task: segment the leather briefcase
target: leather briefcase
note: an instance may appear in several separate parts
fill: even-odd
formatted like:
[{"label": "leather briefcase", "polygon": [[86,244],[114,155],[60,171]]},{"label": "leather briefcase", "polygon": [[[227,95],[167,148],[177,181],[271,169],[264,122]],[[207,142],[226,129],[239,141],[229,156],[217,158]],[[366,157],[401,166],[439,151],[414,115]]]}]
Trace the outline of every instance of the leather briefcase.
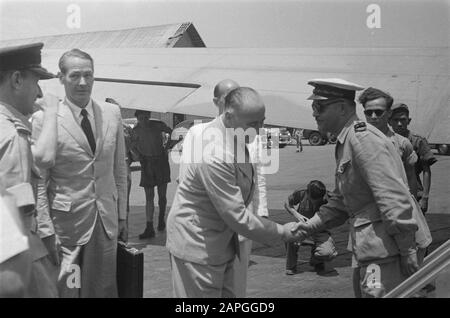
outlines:
[{"label": "leather briefcase", "polygon": [[119,298],[143,298],[143,263],[144,258],[143,252],[131,247],[128,247],[126,243],[118,241],[117,258],[117,280],[118,294]]}]

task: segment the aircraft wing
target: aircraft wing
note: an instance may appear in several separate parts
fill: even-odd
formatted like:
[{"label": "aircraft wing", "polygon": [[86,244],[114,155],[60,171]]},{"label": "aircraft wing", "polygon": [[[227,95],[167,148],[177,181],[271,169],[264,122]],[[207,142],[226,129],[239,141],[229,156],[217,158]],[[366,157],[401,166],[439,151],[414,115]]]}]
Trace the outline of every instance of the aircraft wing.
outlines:
[{"label": "aircraft wing", "polygon": [[[185,79],[203,85],[175,106],[171,111],[176,112],[211,116],[215,114],[215,108],[211,106],[211,95],[215,84],[222,79],[229,78],[236,80],[240,85],[254,88],[262,94],[266,105],[266,123],[283,126],[316,129],[316,124],[312,116],[311,101],[307,100],[313,88],[306,83],[313,78],[342,78],[366,86],[377,87],[390,93],[396,102],[404,102],[410,107],[412,120],[411,129],[431,140],[441,140],[441,136],[445,136],[446,143],[450,143],[449,124],[450,112],[449,101],[450,84],[448,48],[316,48],[294,49],[211,49],[178,49],[170,51],[172,61],[189,58],[189,65],[198,69]],[[364,120],[363,107],[358,103],[357,110],[360,119]]]},{"label": "aircraft wing", "polygon": [[[240,85],[254,88],[262,95],[266,105],[266,124],[312,129],[316,129],[316,124],[312,116],[311,103],[307,98],[313,89],[306,82],[313,78],[340,77],[367,87],[373,86],[390,92],[396,102],[405,102],[411,108],[412,130],[430,139],[430,142],[443,131],[448,133],[448,128],[442,125],[442,118],[449,118],[449,62],[448,46],[441,48],[308,48],[296,49],[180,48],[158,49],[147,48],[119,49],[90,49],[89,52],[95,60],[95,75],[102,78],[118,78],[137,81],[147,81],[191,84],[200,86],[199,88],[143,85],[122,83],[97,82],[94,87],[94,93],[104,90],[125,107],[147,107],[152,110],[215,117],[218,112],[212,103],[212,93],[216,83],[227,78],[236,80]],[[51,69],[50,65],[57,65],[57,60],[62,52],[44,49],[43,65]],[[364,119],[362,108],[359,104],[357,110],[360,118]],[[134,89],[123,85],[137,85]],[[46,55],[53,55],[47,62]]]},{"label": "aircraft wing", "polygon": [[[161,112],[166,112],[183,99],[188,96],[201,86],[195,83],[179,82],[167,80],[157,81],[147,69],[145,63],[139,65],[139,59],[132,61],[125,58],[121,60],[122,50],[116,49],[109,49],[107,50],[90,50],[89,53],[93,57],[95,66],[94,72],[96,77],[92,94],[93,98],[100,101],[105,101],[106,98],[112,98],[122,106],[128,108],[154,111]],[[42,65],[44,65],[51,71],[56,74],[58,71],[57,67],[59,58],[67,50],[44,50],[42,58]],[[49,92],[61,98],[65,95],[63,86],[58,79],[53,79],[38,82],[44,92]]]}]

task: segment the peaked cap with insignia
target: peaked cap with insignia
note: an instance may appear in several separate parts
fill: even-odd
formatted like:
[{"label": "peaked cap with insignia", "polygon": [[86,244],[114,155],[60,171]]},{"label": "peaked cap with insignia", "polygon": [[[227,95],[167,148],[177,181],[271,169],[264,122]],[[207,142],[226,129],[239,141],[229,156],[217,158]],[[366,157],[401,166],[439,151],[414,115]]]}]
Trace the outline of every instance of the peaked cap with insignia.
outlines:
[{"label": "peaked cap with insignia", "polygon": [[364,89],[364,87],[360,85],[342,79],[334,78],[329,78],[325,79],[315,79],[308,81],[308,84],[314,86],[313,94],[307,100],[324,100],[338,98],[342,98],[351,100],[355,100],[355,91],[359,91]]}]

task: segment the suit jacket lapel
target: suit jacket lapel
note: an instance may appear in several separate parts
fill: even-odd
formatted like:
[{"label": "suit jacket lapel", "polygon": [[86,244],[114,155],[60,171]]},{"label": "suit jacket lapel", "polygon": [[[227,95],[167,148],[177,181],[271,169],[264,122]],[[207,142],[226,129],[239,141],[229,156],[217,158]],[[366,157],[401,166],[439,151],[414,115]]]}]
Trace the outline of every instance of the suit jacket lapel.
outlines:
[{"label": "suit jacket lapel", "polygon": [[58,114],[60,118],[60,124],[77,142],[86,152],[93,156],[93,153],[88,142],[87,138],[80,125],[76,121],[73,114],[68,105],[63,101],[60,105]]},{"label": "suit jacket lapel", "polygon": [[[234,147],[234,143],[227,139],[233,137],[227,134],[226,130],[224,126],[221,122],[221,118],[217,117],[210,123],[208,127],[216,128],[222,131],[222,142],[226,142],[224,143],[223,148],[225,152],[225,156],[230,159],[234,161],[235,166],[242,172],[244,176],[250,180],[251,186],[250,192],[247,198],[243,198],[246,205],[252,200],[254,191],[255,183],[256,178],[255,177],[256,170],[254,165],[251,163],[238,163],[236,159]],[[250,161],[250,155],[246,146],[245,150],[248,156]],[[228,156],[226,154],[230,155]]]},{"label": "suit jacket lapel", "polygon": [[94,101],[93,100],[93,104],[92,104],[94,112],[94,116],[96,128],[96,155],[98,155],[103,148],[104,139],[107,133],[109,126],[109,120],[103,118],[105,114],[103,111],[102,107]]},{"label": "suit jacket lapel", "polygon": [[[239,169],[251,180],[253,179],[254,175],[254,165],[251,163],[237,163]],[[245,149],[246,155],[246,159],[247,159],[251,162],[250,156],[247,146],[244,146],[247,148]],[[235,161],[236,163],[236,159],[235,157]]]},{"label": "suit jacket lapel", "polygon": [[253,198],[255,183],[255,170],[256,172],[254,165],[249,163],[245,164],[246,163],[235,163],[235,164],[239,170],[243,173],[245,177],[247,177],[250,181],[251,186],[249,194],[247,198],[243,198],[246,205],[248,205]]}]

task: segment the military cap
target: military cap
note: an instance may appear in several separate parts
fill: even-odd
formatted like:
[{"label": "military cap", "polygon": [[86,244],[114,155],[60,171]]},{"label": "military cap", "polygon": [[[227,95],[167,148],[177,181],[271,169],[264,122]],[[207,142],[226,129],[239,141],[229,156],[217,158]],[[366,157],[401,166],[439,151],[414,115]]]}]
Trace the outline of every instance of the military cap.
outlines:
[{"label": "military cap", "polygon": [[409,109],[407,105],[402,103],[395,103],[391,108],[392,113],[405,112],[408,114],[409,114]]},{"label": "military cap", "polygon": [[21,70],[28,70],[35,73],[42,79],[50,79],[55,77],[55,75],[49,72],[41,66],[41,50],[44,44],[42,43],[33,43],[30,44],[0,48],[0,71]]},{"label": "military cap", "polygon": [[340,79],[336,78],[329,78],[325,79],[315,79],[308,81],[308,84],[314,86],[313,94],[307,100],[324,100],[338,98],[342,98],[351,100],[355,100],[355,91],[363,90],[365,88],[357,84]]}]

